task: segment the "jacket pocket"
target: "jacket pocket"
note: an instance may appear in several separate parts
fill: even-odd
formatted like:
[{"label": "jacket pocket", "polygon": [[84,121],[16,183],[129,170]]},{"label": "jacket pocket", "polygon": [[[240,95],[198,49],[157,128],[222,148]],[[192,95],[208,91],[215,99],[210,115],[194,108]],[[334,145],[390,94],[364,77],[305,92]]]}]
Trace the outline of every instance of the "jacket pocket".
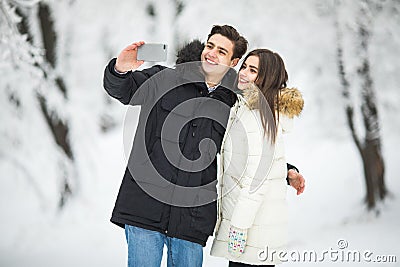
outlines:
[{"label": "jacket pocket", "polygon": [[159,140],[154,144],[151,152],[144,162],[136,164],[130,168],[132,173],[130,178],[131,190],[128,192],[130,195],[128,202],[132,208],[134,216],[145,218],[154,221],[160,221],[162,216],[163,210],[166,204],[170,200],[173,190],[173,186],[170,181],[172,180],[173,176],[172,166],[170,165],[162,152],[160,142]]},{"label": "jacket pocket", "polygon": [[148,185],[138,179],[134,179],[127,169],[117,200],[115,210],[123,216],[126,217],[126,216],[131,217],[132,220],[144,223],[148,221],[156,222],[160,222],[161,220],[165,204],[157,199],[157,195],[154,190],[149,190]]},{"label": "jacket pocket", "polygon": [[169,162],[168,158],[164,154],[162,145],[160,140],[157,140],[154,144],[150,153],[146,159],[141,164],[137,164],[132,168],[134,172],[134,180],[141,185],[143,184],[143,186],[152,185],[158,187],[165,188],[169,186],[173,176],[173,166]]},{"label": "jacket pocket", "polygon": [[174,94],[169,94],[161,99],[160,109],[160,113],[158,117],[161,123],[158,123],[156,133],[155,133],[157,137],[174,144],[178,143],[181,144],[184,142],[184,138],[187,134],[188,128],[188,123],[193,117],[193,107],[183,104],[183,106],[177,107],[179,103],[177,102],[179,97]]},{"label": "jacket pocket", "polygon": [[217,218],[217,203],[218,202],[214,201],[205,205],[192,208],[191,209],[191,228],[204,234],[211,235],[213,233]]},{"label": "jacket pocket", "polygon": [[[175,115],[183,117],[189,117],[193,115],[193,105],[190,105],[190,103],[185,104],[185,99],[182,98],[177,95],[177,92],[174,91],[169,93],[161,99],[161,108],[165,111],[169,113],[173,113]],[[187,99],[188,102],[191,99]]]}]

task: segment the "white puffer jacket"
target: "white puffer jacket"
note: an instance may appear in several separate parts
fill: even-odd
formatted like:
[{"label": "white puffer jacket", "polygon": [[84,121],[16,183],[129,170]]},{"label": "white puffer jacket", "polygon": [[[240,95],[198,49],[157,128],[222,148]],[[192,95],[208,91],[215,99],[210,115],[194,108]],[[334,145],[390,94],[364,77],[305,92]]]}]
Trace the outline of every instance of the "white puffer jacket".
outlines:
[{"label": "white puffer jacket", "polygon": [[[222,148],[219,181],[219,191],[220,195],[218,209],[219,216],[216,228],[215,237],[211,251],[211,255],[225,258],[229,260],[249,264],[259,265],[280,264],[276,256],[271,262],[269,257],[266,261],[259,261],[259,253],[268,246],[268,250],[284,250],[287,238],[287,214],[286,193],[287,187],[286,180],[287,170],[284,152],[284,145],[282,133],[289,131],[292,126],[292,118],[300,114],[303,107],[303,100],[299,90],[284,88],[279,99],[279,120],[275,145],[271,145],[264,133],[258,108],[254,110],[254,105],[257,101],[255,93],[245,94],[246,98],[238,96],[239,100],[231,110],[230,119],[227,126],[225,138],[222,144]],[[230,225],[243,229],[248,229],[247,243],[243,254],[238,258],[232,256],[228,251],[228,239]]]}]

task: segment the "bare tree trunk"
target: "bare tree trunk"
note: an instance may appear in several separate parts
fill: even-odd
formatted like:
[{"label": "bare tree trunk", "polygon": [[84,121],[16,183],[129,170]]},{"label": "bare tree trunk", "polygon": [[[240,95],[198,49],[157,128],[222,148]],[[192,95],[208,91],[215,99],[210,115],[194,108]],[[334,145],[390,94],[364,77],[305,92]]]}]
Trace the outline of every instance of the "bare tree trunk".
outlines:
[{"label": "bare tree trunk", "polygon": [[377,196],[381,201],[386,197],[387,191],[384,180],[384,162],[381,150],[381,138],[378,114],[378,111],[376,105],[376,100],[373,81],[370,70],[370,64],[368,52],[369,38],[371,34],[368,25],[368,17],[365,13],[367,12],[362,6],[360,14],[363,15],[358,24],[359,28],[358,32],[360,43],[360,56],[362,60],[362,63],[358,70],[358,74],[362,81],[362,101],[361,108],[364,125],[366,131],[363,151],[362,155],[363,159],[365,177],[367,188],[367,203],[369,209],[374,208]]},{"label": "bare tree trunk", "polygon": [[367,140],[364,146],[362,155],[366,185],[367,189],[366,201],[368,209],[372,209],[375,207],[377,200],[384,200],[387,194],[386,187],[384,183],[384,164],[380,149],[380,146],[376,140]]}]

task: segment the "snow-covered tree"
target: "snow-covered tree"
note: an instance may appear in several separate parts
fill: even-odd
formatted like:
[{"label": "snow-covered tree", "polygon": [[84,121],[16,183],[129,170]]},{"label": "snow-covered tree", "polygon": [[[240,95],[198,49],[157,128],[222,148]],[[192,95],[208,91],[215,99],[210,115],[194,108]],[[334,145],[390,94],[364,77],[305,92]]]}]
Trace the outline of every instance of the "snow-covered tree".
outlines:
[{"label": "snow-covered tree", "polygon": [[[7,96],[10,101],[5,101],[2,114],[2,121],[14,121],[8,128],[2,128],[2,140],[5,144],[2,148],[6,158],[21,169],[24,169],[30,182],[42,196],[52,191],[42,187],[43,178],[54,179],[54,183],[57,188],[52,194],[56,194],[51,199],[57,207],[62,208],[75,187],[76,170],[74,166],[74,153],[70,141],[69,117],[65,111],[65,107],[68,101],[68,89],[62,77],[58,74],[57,34],[50,4],[44,1],[2,0],[0,4],[1,10],[0,46],[2,63],[0,67],[2,74],[1,84],[2,96]],[[28,153],[22,153],[18,148],[24,149]]]},{"label": "snow-covered tree", "polygon": [[[335,27],[337,36],[336,41],[336,49],[338,72],[342,88],[342,95],[345,101],[345,106],[347,122],[353,140],[362,159],[366,190],[366,195],[365,199],[368,209],[374,209],[378,201],[382,201],[387,197],[388,191],[386,187],[384,178],[385,168],[384,160],[382,152],[382,138],[378,108],[378,100],[376,95],[375,80],[371,69],[380,67],[374,66],[371,62],[370,49],[371,39],[374,34],[374,18],[382,9],[393,8],[399,1],[386,1],[366,0],[354,2],[337,1],[335,3]],[[358,120],[355,118],[358,113],[362,119]],[[357,106],[361,107],[357,114]],[[361,131],[365,132],[363,136],[359,133]],[[345,51],[349,47],[352,51]],[[360,98],[355,92],[359,93]]]}]

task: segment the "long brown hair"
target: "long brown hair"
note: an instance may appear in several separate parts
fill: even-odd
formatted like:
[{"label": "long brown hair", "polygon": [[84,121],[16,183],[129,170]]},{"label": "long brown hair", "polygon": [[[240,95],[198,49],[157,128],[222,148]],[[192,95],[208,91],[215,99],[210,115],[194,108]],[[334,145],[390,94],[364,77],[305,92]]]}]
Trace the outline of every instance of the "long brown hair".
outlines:
[{"label": "long brown hair", "polygon": [[259,58],[258,74],[254,84],[259,88],[258,106],[264,131],[264,134],[268,134],[272,143],[276,142],[277,128],[276,126],[279,121],[279,113],[276,111],[279,110],[279,105],[278,101],[280,90],[286,87],[288,79],[288,75],[282,58],[276,53],[267,49],[255,49],[248,54],[244,59],[241,68],[248,57],[255,56]]}]

